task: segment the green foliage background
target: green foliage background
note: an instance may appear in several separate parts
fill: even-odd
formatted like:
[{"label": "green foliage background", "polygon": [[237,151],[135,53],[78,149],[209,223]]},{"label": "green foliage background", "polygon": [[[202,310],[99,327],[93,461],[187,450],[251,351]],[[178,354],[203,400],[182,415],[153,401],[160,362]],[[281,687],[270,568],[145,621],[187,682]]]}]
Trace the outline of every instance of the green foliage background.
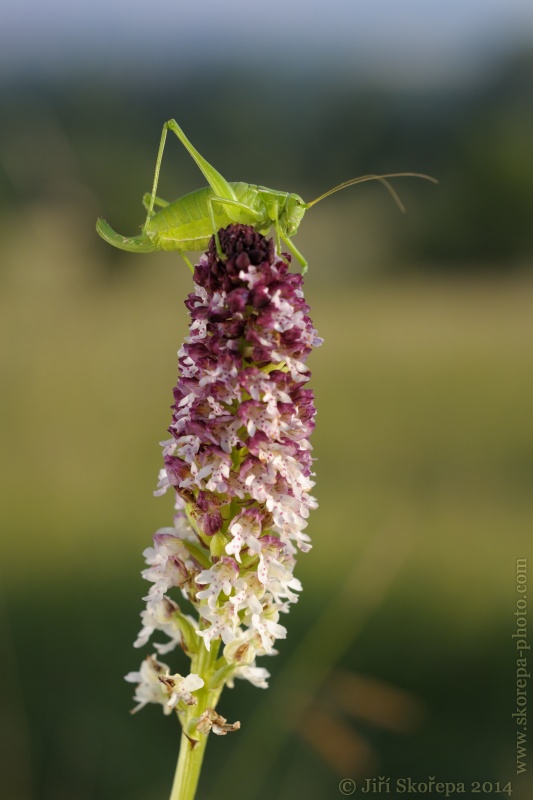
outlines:
[{"label": "green foliage background", "polygon": [[[527,53],[499,67],[481,85],[430,93],[371,88],[341,75],[295,76],[289,82],[197,74],[151,84],[72,76],[57,84],[33,82],[2,89],[6,118],[1,137],[0,326],[2,333],[2,602],[0,609],[5,766],[2,781],[8,800],[149,800],[167,797],[177,754],[179,727],[153,707],[130,719],[131,687],[121,680],[145,655],[132,649],[142,605],[141,553],[156,528],[168,524],[172,506],[152,497],[176,374],[176,352],[188,325],[183,301],[191,286],[185,266],[173,255],[130,256],[110,249],[94,235],[94,218],[103,213],[119,232],[134,233],[142,221],[141,196],[149,188],[162,121],[175,115],[199,150],[229,179],[243,179],[312,196],[359,173],[413,169],[438,176],[439,188],[415,182],[395,183],[410,213],[401,217],[379,185],[352,189],[309,211],[297,242],[311,263],[306,283],[314,321],[326,343],[311,358],[319,415],[314,439],[319,507],[310,523],[315,548],[298,562],[305,593],[287,620],[289,637],[268,665],[274,675],[268,693],[241,684],[223,695],[221,712],[243,723],[240,734],[210,742],[200,798],[231,797],[239,771],[242,798],[338,798],[338,779],[379,776],[513,782],[517,800],[531,796],[531,779],[517,781],[515,773],[514,658],[515,561],[531,552],[533,281],[531,276],[533,167],[532,62]],[[169,141],[159,194],[171,200],[203,183],[177,142]]]}]

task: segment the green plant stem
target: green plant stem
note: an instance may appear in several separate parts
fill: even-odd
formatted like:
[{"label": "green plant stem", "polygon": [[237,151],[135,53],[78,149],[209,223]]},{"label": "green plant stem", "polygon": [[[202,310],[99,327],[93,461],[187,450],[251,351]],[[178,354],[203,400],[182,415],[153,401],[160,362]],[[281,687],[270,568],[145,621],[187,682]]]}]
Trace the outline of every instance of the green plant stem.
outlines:
[{"label": "green plant stem", "polygon": [[183,731],[181,738],[179,756],[171,793],[170,800],[194,800],[199,779],[208,736],[198,732],[190,723],[204,713],[207,708],[215,709],[221,692],[221,687],[214,689],[208,689],[209,682],[215,671],[215,665],[217,658],[218,646],[213,643],[209,653],[202,642],[199,653],[193,656],[191,666],[191,672],[200,675],[204,681],[204,687],[196,693],[198,704],[188,707],[182,721]]},{"label": "green plant stem", "polygon": [[194,800],[208,737],[202,734],[198,734],[198,740],[193,748],[186,734],[182,733],[180,745],[180,751],[173,785],[170,800]]}]

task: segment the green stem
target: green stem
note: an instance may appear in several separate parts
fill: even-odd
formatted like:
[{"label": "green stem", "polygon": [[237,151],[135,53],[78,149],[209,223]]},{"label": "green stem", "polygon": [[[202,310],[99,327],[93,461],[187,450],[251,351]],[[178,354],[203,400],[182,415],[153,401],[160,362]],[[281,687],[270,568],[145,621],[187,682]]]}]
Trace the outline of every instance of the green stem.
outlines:
[{"label": "green stem", "polygon": [[202,734],[198,734],[198,740],[193,748],[185,733],[182,733],[180,747],[180,752],[173,785],[170,800],[194,800],[208,737]]},{"label": "green stem", "polygon": [[208,736],[198,732],[190,724],[193,719],[202,715],[208,707],[215,709],[222,689],[208,690],[209,679],[214,675],[218,651],[218,644],[213,642],[209,653],[202,642],[198,653],[193,656],[191,666],[191,672],[200,675],[204,681],[204,687],[196,693],[197,705],[189,706],[182,720],[183,732],[181,738],[179,756],[171,793],[170,800],[194,800],[199,779]]}]

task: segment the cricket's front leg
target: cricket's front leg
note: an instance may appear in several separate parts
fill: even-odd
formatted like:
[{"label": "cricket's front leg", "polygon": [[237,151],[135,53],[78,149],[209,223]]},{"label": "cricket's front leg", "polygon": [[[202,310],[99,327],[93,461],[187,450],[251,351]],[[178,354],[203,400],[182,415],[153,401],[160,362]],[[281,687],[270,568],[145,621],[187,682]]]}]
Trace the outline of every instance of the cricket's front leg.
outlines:
[{"label": "cricket's front leg", "polygon": [[308,263],[304,257],[301,253],[287,236],[286,237],[280,229],[279,233],[281,238],[293,256],[295,257],[302,267],[302,274],[304,275],[307,271],[308,267]]}]

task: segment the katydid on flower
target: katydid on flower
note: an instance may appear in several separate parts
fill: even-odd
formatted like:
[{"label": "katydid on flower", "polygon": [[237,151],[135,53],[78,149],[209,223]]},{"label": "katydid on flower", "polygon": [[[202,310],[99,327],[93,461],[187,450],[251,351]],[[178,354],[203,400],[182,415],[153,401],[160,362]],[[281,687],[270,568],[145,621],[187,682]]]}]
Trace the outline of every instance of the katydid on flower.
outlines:
[{"label": "katydid on flower", "polygon": [[[324,198],[351,185],[373,180],[382,181],[400,208],[404,210],[401,201],[387,179],[394,177],[418,177],[437,183],[431,176],[413,172],[407,172],[379,175],[370,174],[351,179],[336,186],[308,203],[296,194],[241,182],[229,182],[195,150],[174,119],[164,123],[156,164],[152,192],[144,195],[143,203],[148,213],[140,235],[127,238],[118,234],[101,217],[97,222],[97,231],[103,239],[117,248],[131,252],[146,253],[157,250],[178,251],[192,271],[192,264],[184,253],[207,249],[210,238],[214,234],[218,254],[222,255],[217,231],[233,223],[249,225],[263,235],[273,226],[278,253],[281,240],[306,272],[308,263],[291,240],[296,233],[306,210]],[[169,130],[175,133],[200,168],[209,185],[169,203],[156,195],[166,137]]]}]

